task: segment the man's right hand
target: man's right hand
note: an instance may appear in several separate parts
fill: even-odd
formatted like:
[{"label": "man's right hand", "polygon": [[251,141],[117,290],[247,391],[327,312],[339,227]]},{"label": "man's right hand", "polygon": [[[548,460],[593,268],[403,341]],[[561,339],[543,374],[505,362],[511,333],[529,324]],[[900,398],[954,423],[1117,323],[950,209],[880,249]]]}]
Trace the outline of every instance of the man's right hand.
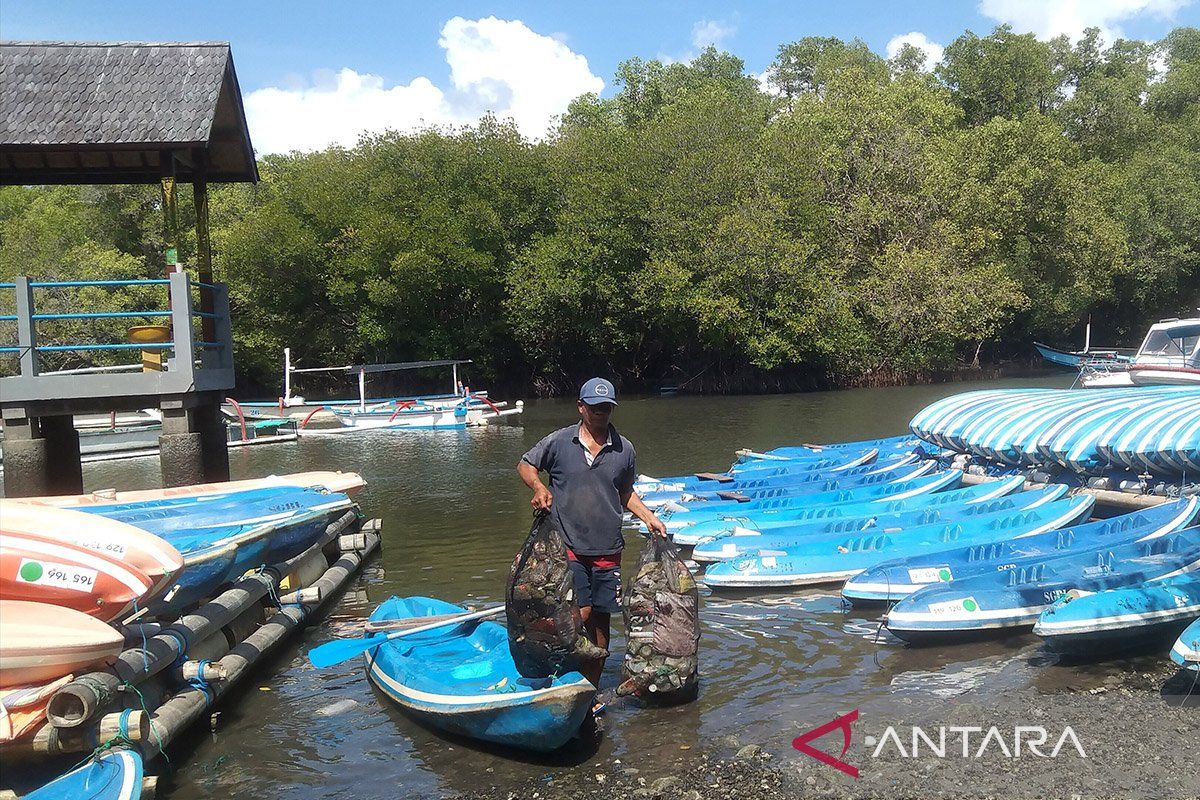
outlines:
[{"label": "man's right hand", "polygon": [[551,507],[553,499],[552,493],[543,485],[539,484],[539,486],[535,488],[531,503],[535,511],[548,511]]}]

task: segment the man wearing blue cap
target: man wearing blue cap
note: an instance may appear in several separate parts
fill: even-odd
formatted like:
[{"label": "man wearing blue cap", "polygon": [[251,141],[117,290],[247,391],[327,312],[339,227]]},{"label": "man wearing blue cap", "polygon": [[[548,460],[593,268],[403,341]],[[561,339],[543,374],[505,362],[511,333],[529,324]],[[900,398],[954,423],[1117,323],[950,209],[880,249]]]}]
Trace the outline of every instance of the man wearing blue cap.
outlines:
[{"label": "man wearing blue cap", "polygon": [[[578,404],[581,421],[549,434],[523,455],[517,471],[533,492],[532,504],[535,510],[549,510],[556,518],[567,545],[578,600],[588,639],[601,648],[608,649],[611,615],[619,612],[620,562],[623,547],[622,514],[626,509],[645,523],[653,535],[667,536],[666,527],[632,489],[636,474],[634,449],[629,440],[619,434],[609,420],[617,402],[614,384],[599,377],[588,380],[581,389]],[[584,666],[583,673],[598,687],[604,661]],[[550,479],[549,489],[543,484],[538,473],[546,471]]]}]

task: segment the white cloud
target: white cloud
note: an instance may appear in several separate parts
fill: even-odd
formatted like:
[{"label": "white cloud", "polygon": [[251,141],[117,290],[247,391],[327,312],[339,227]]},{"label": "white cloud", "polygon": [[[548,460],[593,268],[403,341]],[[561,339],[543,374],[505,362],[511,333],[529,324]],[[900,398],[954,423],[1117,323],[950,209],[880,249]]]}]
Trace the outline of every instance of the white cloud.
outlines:
[{"label": "white cloud", "polygon": [[1066,34],[1073,39],[1079,38],[1086,27],[1099,27],[1105,39],[1110,40],[1122,37],[1119,22],[1144,14],[1164,18],[1168,18],[1192,0],[979,0],[979,12],[1002,23],[1011,24],[1019,32],[1031,32],[1044,39]]},{"label": "white cloud", "polygon": [[736,25],[714,20],[700,20],[693,25],[691,36],[692,45],[697,49],[703,49],[710,45],[720,47],[723,40],[733,35],[736,31]]},{"label": "white cloud", "polygon": [[418,77],[405,84],[388,85],[384,78],[345,67],[336,72],[316,71],[312,85],[257,89],[244,99],[252,137],[259,154],[318,149],[334,144],[353,146],[363,132],[380,132],[387,129],[410,130],[428,126],[472,124],[487,112],[514,119],[522,134],[539,138],[577,95],[602,91],[605,82],[591,73],[586,58],[574,52],[556,37],[537,34],[520,21],[489,17],[471,21],[455,16],[443,26],[439,40],[450,68],[450,86],[441,89],[428,78]]},{"label": "white cloud", "polygon": [[894,37],[886,44],[886,51],[889,59],[894,58],[905,44],[911,45],[923,51],[926,55],[925,68],[929,70],[942,59],[944,50],[943,46],[928,39],[924,33],[913,31],[908,33]]}]

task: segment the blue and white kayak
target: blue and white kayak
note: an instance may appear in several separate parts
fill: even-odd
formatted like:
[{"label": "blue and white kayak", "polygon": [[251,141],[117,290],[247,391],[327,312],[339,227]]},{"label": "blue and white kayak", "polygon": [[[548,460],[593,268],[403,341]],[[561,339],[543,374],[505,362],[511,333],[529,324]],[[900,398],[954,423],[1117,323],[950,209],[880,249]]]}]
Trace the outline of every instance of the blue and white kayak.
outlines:
[{"label": "blue and white kayak", "polygon": [[815,522],[861,518],[984,503],[1010,495],[1022,487],[1025,481],[1022,476],[1011,476],[1003,479],[958,489],[921,494],[901,499],[832,503],[796,509],[770,510],[741,515],[731,515],[673,530],[672,537],[676,545],[691,546],[724,537],[750,537],[792,526]]},{"label": "blue and white kayak", "polygon": [[[301,553],[321,536],[329,524],[352,508],[354,503],[345,495],[315,490],[289,488],[279,492],[256,496],[256,502],[206,505],[201,513],[189,514],[186,507],[159,507],[108,512],[100,511],[98,515],[120,520],[160,537],[177,549],[183,557],[183,567],[170,588],[149,605],[156,615],[181,609],[208,596],[218,586],[236,579],[249,570],[283,561]],[[93,513],[93,507],[80,507],[81,511]]]},{"label": "blue and white kayak", "polygon": [[777,460],[848,451],[861,451],[874,448],[882,453],[889,451],[894,452],[910,452],[924,444],[920,439],[910,434],[875,439],[820,445],[784,446],[761,452],[743,450],[738,452],[738,463],[742,464],[747,462]]},{"label": "blue and white kayak", "polygon": [[[506,629],[498,623],[473,621],[413,635],[384,643],[366,655],[369,679],[404,710],[433,727],[450,733],[522,749],[547,752],[560,748],[578,732],[593,702],[596,688],[577,671],[557,677],[532,679],[521,676],[511,657]],[[371,621],[395,620],[463,613],[462,607],[426,597],[392,598],[381,604],[370,616]]]},{"label": "blue and white kayak", "polygon": [[796,511],[819,508],[834,504],[898,500],[936,492],[957,486],[963,473],[958,470],[949,470],[927,475],[931,461],[913,470],[919,475],[890,482],[796,496],[777,497],[746,502],[699,503],[688,505],[672,503],[657,513],[670,531],[707,520],[713,520],[768,511]]},{"label": "blue and white kayak", "polygon": [[783,550],[816,540],[828,540],[833,537],[862,534],[892,533],[919,526],[965,522],[985,515],[1031,509],[1062,498],[1069,488],[1061,483],[1014,494],[984,503],[965,503],[884,514],[809,522],[761,531],[735,527],[732,533],[698,543],[692,552],[692,560],[702,563],[726,560],[761,551]]},{"label": "blue and white kayak", "polygon": [[1190,625],[1180,636],[1173,646],[1170,655],[1171,659],[1182,668],[1193,671],[1200,672],[1200,619]]},{"label": "blue and white kayak", "polygon": [[1200,569],[1200,529],[1194,527],[1147,541],[1121,545],[1105,550],[1041,559],[1025,559],[1009,570],[976,575],[925,587],[900,600],[885,616],[887,626],[896,636],[914,643],[949,641],[1003,635],[1030,629],[1044,610],[1068,591],[1095,592],[1186,574]]},{"label": "blue and white kayak", "polygon": [[914,417],[910,426],[920,438],[935,445],[1012,466],[1057,464],[1079,474],[1100,474],[1111,469],[1149,470],[1168,477],[1185,476],[1200,466],[1200,389],[1194,387],[1149,386],[1083,391],[1061,390],[993,390],[963,393],[933,403]]},{"label": "blue and white kayak", "polygon": [[931,473],[938,467],[937,462],[931,460],[918,463],[906,462],[901,465],[891,465],[863,474],[852,474],[834,478],[821,475],[800,483],[749,489],[739,492],[700,497],[686,494],[681,500],[667,500],[658,506],[673,510],[680,507],[706,511],[732,509],[747,503],[761,501],[786,501],[819,493],[860,488],[906,481]]},{"label": "blue and white kayak", "polygon": [[1033,629],[1051,650],[1078,656],[1106,656],[1111,653],[1150,648],[1173,642],[1188,625],[1200,618],[1200,574],[1191,573],[1169,579],[1092,593],[1070,591],[1043,611]]},{"label": "blue and white kayak", "polygon": [[643,497],[652,492],[680,492],[716,488],[723,489],[739,481],[795,474],[808,474],[820,472],[838,472],[872,463],[878,457],[878,450],[871,449],[863,452],[853,452],[846,455],[822,456],[756,463],[740,467],[736,464],[727,473],[700,473],[662,478],[639,475],[633,487]]},{"label": "blue and white kayak", "polygon": [[880,563],[848,580],[842,591],[843,597],[856,606],[895,602],[930,584],[944,583],[976,575],[1012,569],[1024,560],[1052,558],[1091,551],[1157,538],[1195,524],[1200,514],[1200,498],[1189,498],[1169,502],[1152,508],[1055,531],[996,544],[971,546]]},{"label": "blue and white kayak", "polygon": [[843,482],[865,476],[884,474],[891,475],[918,462],[918,457],[914,455],[902,455],[874,464],[863,464],[835,470],[821,470],[790,472],[765,476],[755,473],[745,476],[740,476],[726,483],[711,482],[705,486],[679,490],[664,490],[647,492],[641,496],[644,503],[653,508],[671,501],[686,503],[700,501],[721,501],[734,494],[753,499],[762,496],[769,496],[764,493],[773,489],[803,491],[805,487],[824,484],[833,481]]},{"label": "blue and white kayak", "polygon": [[122,749],[103,752],[72,771],[24,796],[25,800],[138,800],[142,795],[143,762],[140,754],[133,750]]},{"label": "blue and white kayak", "polygon": [[848,538],[841,537],[808,543],[776,551],[759,550],[755,555],[719,562],[708,568],[704,575],[704,584],[716,588],[786,587],[820,585],[843,582],[852,576],[881,562],[894,558],[947,549],[966,544],[981,544],[1028,536],[1063,527],[1088,516],[1094,504],[1094,497],[1080,496],[1056,501],[1026,511],[1002,511],[959,523],[919,526],[893,533],[870,534]]}]

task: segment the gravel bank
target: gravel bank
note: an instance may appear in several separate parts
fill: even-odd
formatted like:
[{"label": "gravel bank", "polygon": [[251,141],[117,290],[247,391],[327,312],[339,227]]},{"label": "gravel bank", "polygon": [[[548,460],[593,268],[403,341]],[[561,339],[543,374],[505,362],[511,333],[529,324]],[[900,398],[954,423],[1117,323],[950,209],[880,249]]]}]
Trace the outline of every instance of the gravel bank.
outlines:
[{"label": "gravel bank", "polygon": [[[731,737],[682,752],[672,764],[588,763],[526,783],[460,795],[465,800],[565,800],[588,796],[645,800],[722,800],[793,798],[924,800],[934,797],[1010,800],[1090,799],[1139,800],[1192,800],[1200,796],[1200,688],[1193,689],[1190,675],[1163,670],[1110,677],[1105,685],[1082,689],[1063,686],[1047,691],[1033,687],[1002,693],[982,689],[948,700],[933,697],[891,698],[886,717],[862,707],[844,760],[860,769],[857,780],[792,749],[790,742],[742,743]],[[1069,725],[1079,746],[1067,739],[1056,758],[1034,756],[1027,748],[1037,731],[1024,734],[1020,757],[1004,755],[1014,750],[1015,726],[1043,727],[1049,736],[1040,751],[1050,753]],[[919,757],[912,757],[913,726],[918,726],[938,745],[941,726],[947,729],[946,758],[937,758],[921,740]],[[836,730],[812,744],[836,756],[841,750],[842,734]],[[952,727],[980,729],[966,733],[969,756],[963,757],[963,733],[948,730]],[[992,737],[980,755],[979,748],[994,725],[1005,747]],[[896,731],[901,748],[886,734],[889,726]]]}]

